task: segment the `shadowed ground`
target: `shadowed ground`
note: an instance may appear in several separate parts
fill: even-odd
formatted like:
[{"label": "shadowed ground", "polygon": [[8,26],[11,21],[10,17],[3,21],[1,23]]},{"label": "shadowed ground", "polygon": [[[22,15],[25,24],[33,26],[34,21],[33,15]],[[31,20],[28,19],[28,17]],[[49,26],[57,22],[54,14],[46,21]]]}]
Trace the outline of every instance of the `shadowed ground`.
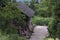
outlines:
[{"label": "shadowed ground", "polygon": [[29,40],[45,40],[45,39],[48,35],[48,33],[47,26],[37,26],[34,28],[34,32]]}]

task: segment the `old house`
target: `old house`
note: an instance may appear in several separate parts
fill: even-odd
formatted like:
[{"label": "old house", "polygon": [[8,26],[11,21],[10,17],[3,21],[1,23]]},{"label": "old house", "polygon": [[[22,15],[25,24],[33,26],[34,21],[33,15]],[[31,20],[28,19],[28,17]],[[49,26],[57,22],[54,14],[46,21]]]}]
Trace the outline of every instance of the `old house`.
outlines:
[{"label": "old house", "polygon": [[[25,31],[28,36],[29,32],[33,31],[32,30],[32,16],[34,16],[35,12],[25,4],[21,2],[20,2],[17,7],[19,8],[17,9],[19,9],[26,15],[27,21],[27,30]],[[18,28],[21,29],[21,28],[22,27]],[[26,28],[26,27],[25,26],[25,28]],[[21,33],[21,30],[20,31]]]}]

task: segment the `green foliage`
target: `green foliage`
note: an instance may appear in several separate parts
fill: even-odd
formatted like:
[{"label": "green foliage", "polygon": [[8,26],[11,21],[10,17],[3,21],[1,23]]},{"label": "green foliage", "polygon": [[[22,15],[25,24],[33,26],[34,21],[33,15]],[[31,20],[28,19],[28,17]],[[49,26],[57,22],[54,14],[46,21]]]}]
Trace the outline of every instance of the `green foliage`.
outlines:
[{"label": "green foliage", "polygon": [[[0,36],[0,40],[25,40],[25,38],[18,36],[17,33],[18,29],[17,31],[18,28],[18,25],[24,25],[25,27],[26,21],[26,16],[22,13],[20,9],[17,8],[17,3],[12,3],[11,0],[1,0],[0,3],[1,4],[0,7],[0,32],[1,32]],[[4,34],[4,35],[3,36],[3,34]]]},{"label": "green foliage", "polygon": [[41,2],[39,3],[37,3],[37,0],[36,1],[35,3],[35,0],[31,6],[33,5],[32,9],[34,9],[36,13],[37,16],[45,17],[49,17],[53,14],[49,13],[50,10],[49,9],[50,0],[41,0]]},{"label": "green foliage", "polygon": [[5,35],[0,34],[0,40],[28,40],[26,38],[18,36],[17,34]]},{"label": "green foliage", "polygon": [[57,26],[57,34],[60,34],[60,23],[58,23]]},{"label": "green foliage", "polygon": [[[59,25],[60,22],[59,17],[60,19],[59,14],[60,14],[59,9],[59,4],[55,2],[59,1],[57,0],[53,1],[51,0],[51,4],[53,8],[51,9],[53,14],[52,17],[53,15],[54,19],[51,23],[49,23],[48,31],[49,29],[50,36],[54,38],[54,39],[59,36],[60,31],[59,33],[60,26]],[[54,6],[56,7],[53,7]],[[53,9],[54,9],[54,10],[53,11]]]},{"label": "green foliage", "polygon": [[43,17],[35,16],[32,21],[34,24],[41,25],[48,25],[48,23],[52,20],[54,19],[52,18],[48,18],[50,17],[45,18]]},{"label": "green foliage", "polygon": [[5,7],[5,5],[8,5],[6,4],[12,0],[0,0],[0,7]]},{"label": "green foliage", "polygon": [[[20,25],[20,24],[25,26],[26,22],[25,19],[26,21],[26,16],[23,14],[22,14],[21,10],[17,8],[17,3],[11,3],[11,1],[4,0],[5,3],[6,2],[7,3],[4,7],[0,6],[0,28],[1,32],[6,33],[8,34],[9,32],[9,34],[14,33],[18,32],[17,31],[17,28],[19,28],[15,25]],[[13,23],[15,20],[16,22],[13,24]],[[0,0],[2,1],[3,1],[3,0]],[[2,3],[3,3],[4,2],[2,2]]]},{"label": "green foliage", "polygon": [[[34,17],[33,19],[33,23],[41,25],[42,24],[47,24],[47,22],[49,27],[48,28],[51,38],[52,37],[55,39],[58,35],[60,37],[60,33],[59,28],[60,30],[60,23],[59,25],[60,21],[60,0],[41,0],[41,2],[40,3],[36,3],[37,1],[36,0],[34,1],[33,2],[31,6],[33,7],[31,8],[34,9],[36,13],[37,16],[40,16],[38,17]],[[46,17],[49,19],[42,18],[41,20],[41,17]],[[53,18],[53,19],[48,18],[51,17]],[[58,32],[59,34],[57,34]],[[34,6],[32,6],[32,5],[33,5]],[[45,20],[46,20],[46,21],[45,22]]]},{"label": "green foliage", "polygon": [[54,19],[50,21],[48,25],[48,30],[50,35],[48,36],[55,38],[57,37],[57,32],[54,25],[55,25],[55,19]]}]

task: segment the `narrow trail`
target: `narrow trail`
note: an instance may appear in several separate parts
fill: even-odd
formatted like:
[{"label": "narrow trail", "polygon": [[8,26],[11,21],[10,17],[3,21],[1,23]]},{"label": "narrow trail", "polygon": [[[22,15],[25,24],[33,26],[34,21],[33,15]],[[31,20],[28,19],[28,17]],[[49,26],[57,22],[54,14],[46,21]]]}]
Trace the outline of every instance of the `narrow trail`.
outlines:
[{"label": "narrow trail", "polygon": [[37,26],[34,28],[34,32],[29,40],[44,40],[48,35],[48,33],[47,26]]}]

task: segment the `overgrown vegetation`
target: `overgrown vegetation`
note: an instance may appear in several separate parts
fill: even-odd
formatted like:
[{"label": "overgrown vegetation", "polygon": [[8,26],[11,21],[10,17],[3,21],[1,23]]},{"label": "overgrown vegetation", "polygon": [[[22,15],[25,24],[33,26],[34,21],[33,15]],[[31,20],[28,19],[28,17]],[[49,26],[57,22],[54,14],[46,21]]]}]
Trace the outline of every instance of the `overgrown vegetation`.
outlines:
[{"label": "overgrown vegetation", "polygon": [[[26,1],[25,3],[30,6],[29,7],[31,7],[35,11],[35,16],[32,18],[33,20],[32,21],[34,24],[37,24],[37,25],[48,25],[48,31],[49,31],[49,33],[50,34],[49,37],[51,37],[54,38],[54,40],[56,40],[56,38],[59,38],[60,39],[60,0],[42,0],[39,3],[38,0],[33,0],[30,3]],[[22,14],[21,10],[20,10],[16,7],[17,6],[17,3],[15,3],[15,1],[14,2],[11,2],[11,0],[0,0],[0,31],[2,34],[1,34],[0,38],[5,38],[1,40],[5,40],[6,39],[6,40],[16,40],[14,39],[15,35],[14,36],[11,36],[12,34],[17,34],[18,32],[17,32],[18,26],[20,26],[20,25],[24,27],[26,26],[26,15]],[[19,38],[19,36],[16,36],[17,37],[17,40],[20,40],[21,39],[21,40],[25,40],[20,38]],[[11,39],[8,38],[10,37]],[[4,34],[4,35],[3,34]],[[9,35],[10,35],[10,36]],[[7,39],[6,38],[7,38]],[[19,39],[18,38],[19,38]]]},{"label": "overgrown vegetation", "polygon": [[24,25],[25,27],[26,24],[26,20],[25,22],[26,16],[23,14],[22,14],[21,10],[17,8],[17,4],[19,3],[14,2],[16,3],[12,2],[10,1],[12,0],[0,0],[0,31],[1,35],[0,33],[0,39],[3,40],[25,40],[25,38],[19,36],[18,33],[18,28],[19,24],[20,26]]},{"label": "overgrown vegetation", "polygon": [[40,25],[44,26],[42,25],[48,26],[49,22],[53,20],[53,18],[49,17],[45,18],[47,17],[44,18],[44,17],[35,16],[35,18],[34,16],[32,22],[34,23],[32,24]]},{"label": "overgrown vegetation", "polygon": [[[56,40],[56,38],[59,38],[60,39],[60,31],[59,30],[60,29],[59,23],[60,24],[60,0],[41,0],[39,4],[38,0],[35,0],[36,1],[32,0],[31,6],[35,10],[36,13],[35,16],[37,16],[37,17],[33,18],[33,23],[35,23],[35,24],[39,24],[40,26],[41,24],[44,25],[45,24],[48,23],[48,29],[50,34],[50,37],[54,38],[54,40]],[[50,20],[50,18],[53,18],[53,20],[52,19]],[[48,22],[49,19],[49,22]],[[41,18],[43,18],[41,19]],[[47,18],[49,18],[47,19]],[[46,19],[45,19],[46,18]],[[46,20],[46,21],[45,21]]]},{"label": "overgrown vegetation", "polygon": [[6,35],[2,35],[0,32],[0,40],[26,40],[26,38],[24,37],[22,37],[17,34]]}]

